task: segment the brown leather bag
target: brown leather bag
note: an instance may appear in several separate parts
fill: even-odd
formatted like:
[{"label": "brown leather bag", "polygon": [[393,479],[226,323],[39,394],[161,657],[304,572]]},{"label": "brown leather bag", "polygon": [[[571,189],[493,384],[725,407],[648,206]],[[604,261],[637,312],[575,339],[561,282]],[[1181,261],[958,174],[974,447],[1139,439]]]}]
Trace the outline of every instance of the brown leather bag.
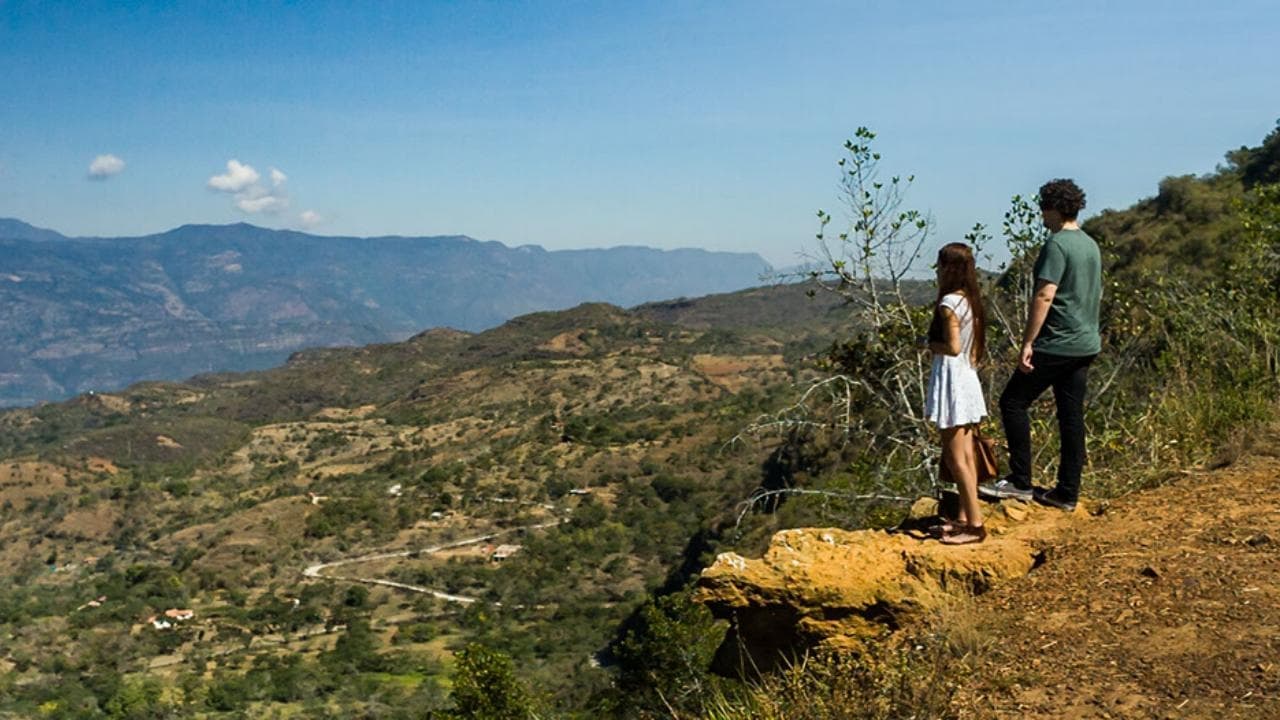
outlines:
[{"label": "brown leather bag", "polygon": [[[973,431],[974,445],[974,457],[977,482],[980,483],[997,478],[999,474],[999,468],[996,456],[994,440],[983,435],[979,427]],[[940,463],[939,470],[939,481],[943,483],[954,483],[950,470],[944,463]]]},{"label": "brown leather bag", "polygon": [[975,460],[977,480],[980,483],[997,478],[999,474],[999,467],[996,455],[994,440],[983,435],[980,429],[976,429],[974,434],[975,442]]}]

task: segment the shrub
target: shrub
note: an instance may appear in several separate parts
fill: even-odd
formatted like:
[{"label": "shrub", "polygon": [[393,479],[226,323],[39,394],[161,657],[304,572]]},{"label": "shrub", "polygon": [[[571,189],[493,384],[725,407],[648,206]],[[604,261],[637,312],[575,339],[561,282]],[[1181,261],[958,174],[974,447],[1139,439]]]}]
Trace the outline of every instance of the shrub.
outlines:
[{"label": "shrub", "polygon": [[516,679],[510,658],[504,654],[480,644],[471,644],[458,654],[452,677],[453,689],[451,695],[455,708],[450,715],[461,720],[526,720],[535,717],[533,702],[526,688]]}]

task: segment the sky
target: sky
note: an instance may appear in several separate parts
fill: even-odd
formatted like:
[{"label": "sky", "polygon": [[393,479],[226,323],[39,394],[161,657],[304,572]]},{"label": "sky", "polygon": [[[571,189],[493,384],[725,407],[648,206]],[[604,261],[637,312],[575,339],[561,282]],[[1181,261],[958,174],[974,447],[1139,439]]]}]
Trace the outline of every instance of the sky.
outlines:
[{"label": "sky", "polygon": [[777,266],[794,265],[812,248],[818,208],[840,215],[838,159],[857,126],[873,128],[884,172],[917,177],[906,202],[935,218],[932,246],[959,239],[975,221],[996,227],[1013,193],[1030,194],[1046,179],[1071,176],[1088,192],[1089,213],[1150,197],[1165,175],[1211,172],[1229,149],[1258,144],[1280,117],[1280,4],[1272,2],[876,2],[383,2],[31,3],[0,0],[0,214],[71,235],[142,235],[190,223],[246,223],[332,235],[463,235],[556,249],[636,245],[755,252]]}]

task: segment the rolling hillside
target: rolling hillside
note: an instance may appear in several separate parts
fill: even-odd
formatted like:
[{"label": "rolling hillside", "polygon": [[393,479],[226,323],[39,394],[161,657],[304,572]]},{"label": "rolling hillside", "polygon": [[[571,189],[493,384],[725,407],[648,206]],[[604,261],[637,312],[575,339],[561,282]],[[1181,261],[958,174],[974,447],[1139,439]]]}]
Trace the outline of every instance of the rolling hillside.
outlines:
[{"label": "rolling hillside", "polygon": [[[651,592],[704,560],[708,539],[700,534],[762,482],[764,449],[725,444],[750,418],[789,399],[793,384],[847,318],[830,298],[809,299],[798,285],[623,309],[603,303],[523,316],[486,332],[430,330],[397,344],[301,351],[280,368],[256,373],[203,375],[181,383],[151,383],[0,414],[0,578],[1,685],[17,693],[0,710],[22,713],[53,697],[62,706],[148,682],[188,683],[186,701],[258,714],[328,704],[353,710],[381,701],[428,708],[445,702],[444,681],[454,653],[473,639],[498,645],[563,706],[584,706],[609,686],[606,649],[620,625]],[[277,693],[262,670],[289,662],[308,679]],[[147,619],[170,609],[192,610],[195,618],[158,630]],[[366,679],[330,692],[322,690],[343,673]],[[364,635],[359,656],[346,657],[354,633]],[[508,560],[491,560],[502,545],[519,547]],[[764,305],[788,308],[786,318],[761,312]]]}]

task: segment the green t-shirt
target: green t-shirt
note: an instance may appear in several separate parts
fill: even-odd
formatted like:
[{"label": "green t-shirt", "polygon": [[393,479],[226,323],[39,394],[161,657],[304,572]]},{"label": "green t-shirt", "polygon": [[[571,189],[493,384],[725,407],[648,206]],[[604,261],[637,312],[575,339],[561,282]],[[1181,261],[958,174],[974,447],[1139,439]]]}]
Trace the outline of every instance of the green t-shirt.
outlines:
[{"label": "green t-shirt", "polygon": [[1054,355],[1073,357],[1094,355],[1100,352],[1099,309],[1101,297],[1101,259],[1097,243],[1082,230],[1070,229],[1057,232],[1048,239],[1041,250],[1034,267],[1035,279],[1057,284],[1057,290],[1044,324],[1033,344],[1035,350]]}]

